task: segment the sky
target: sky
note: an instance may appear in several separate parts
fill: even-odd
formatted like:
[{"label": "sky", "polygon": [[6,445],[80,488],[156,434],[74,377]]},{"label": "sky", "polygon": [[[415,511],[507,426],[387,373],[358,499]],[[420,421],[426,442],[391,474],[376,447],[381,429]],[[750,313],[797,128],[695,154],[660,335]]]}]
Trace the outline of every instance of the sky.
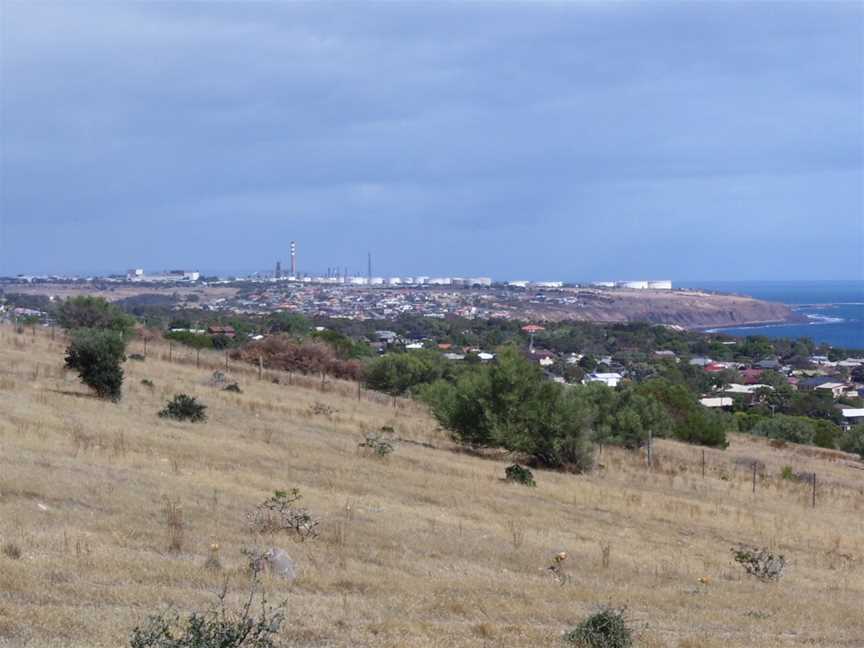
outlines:
[{"label": "sky", "polygon": [[299,270],[319,273],[336,266],[365,275],[367,252],[372,252],[375,275],[491,276],[497,279],[594,280],[672,278],[677,280],[864,279],[864,2],[652,2],[496,3],[78,2],[0,1],[0,275],[123,272],[129,268],[248,272],[287,265],[290,240],[297,240]]}]

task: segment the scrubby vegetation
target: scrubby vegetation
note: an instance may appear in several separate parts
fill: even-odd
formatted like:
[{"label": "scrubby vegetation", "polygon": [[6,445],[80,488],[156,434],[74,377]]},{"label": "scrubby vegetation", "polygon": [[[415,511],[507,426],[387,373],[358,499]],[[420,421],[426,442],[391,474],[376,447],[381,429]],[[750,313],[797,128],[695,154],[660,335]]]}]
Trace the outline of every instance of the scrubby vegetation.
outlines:
[{"label": "scrubby vegetation", "polygon": [[252,531],[262,534],[286,532],[295,539],[300,542],[316,538],[319,534],[320,519],[314,518],[306,508],[297,505],[303,497],[298,489],[294,488],[289,491],[277,490],[273,495],[262,502],[248,515],[248,524]]},{"label": "scrubby vegetation", "polygon": [[179,421],[202,422],[206,420],[206,410],[207,406],[198,402],[196,398],[185,394],[177,394],[173,398],[159,413],[159,417],[173,419]]},{"label": "scrubby vegetation", "polygon": [[279,631],[285,620],[284,606],[274,608],[268,604],[264,595],[260,594],[260,611],[255,611],[256,596],[254,587],[244,603],[236,610],[229,609],[226,602],[227,584],[219,595],[218,604],[205,612],[194,611],[184,617],[174,610],[167,610],[150,617],[143,623],[132,630],[129,639],[129,648],[275,648]]},{"label": "scrubby vegetation", "polygon": [[624,609],[616,609],[607,607],[587,618],[572,630],[565,634],[565,643],[581,648],[629,648],[634,645],[633,634],[627,623]]},{"label": "scrubby vegetation", "polygon": [[361,378],[362,366],[358,360],[340,358],[330,346],[321,342],[303,341],[299,342],[289,336],[275,335],[262,340],[251,342],[241,348],[231,352],[231,358],[252,364],[262,363],[265,368],[299,373],[320,375],[324,374],[337,378],[355,380]]},{"label": "scrubby vegetation", "polygon": [[773,552],[766,548],[759,548],[743,546],[731,549],[734,561],[743,567],[747,574],[751,575],[762,581],[776,581],[784,574],[786,563],[784,556]]},{"label": "scrubby vegetation", "polygon": [[505,477],[506,481],[531,487],[536,487],[536,482],[533,474],[528,468],[516,464],[512,464],[505,469]]}]

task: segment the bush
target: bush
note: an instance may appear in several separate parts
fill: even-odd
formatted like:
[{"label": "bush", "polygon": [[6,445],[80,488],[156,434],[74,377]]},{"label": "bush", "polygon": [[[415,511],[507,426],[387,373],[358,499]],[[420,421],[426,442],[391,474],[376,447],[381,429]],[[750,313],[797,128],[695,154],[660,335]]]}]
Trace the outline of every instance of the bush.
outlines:
[{"label": "bush", "polygon": [[242,393],[242,391],[238,383],[234,382],[227,385],[223,388],[223,391],[227,391],[237,393]]},{"label": "bush", "polygon": [[198,402],[196,398],[183,394],[178,394],[157,414],[163,418],[169,418],[180,421],[201,422],[206,421],[206,406]]},{"label": "bush", "polygon": [[743,546],[731,549],[734,561],[742,566],[747,573],[763,581],[778,580],[783,574],[786,563],[784,556],[770,552],[766,547],[761,549]]},{"label": "bush", "polygon": [[141,354],[135,353],[128,355],[128,359],[141,362],[145,361],[147,359]]},{"label": "bush", "polygon": [[779,414],[773,417],[763,419],[752,428],[751,433],[758,436],[763,436],[772,439],[777,439],[792,443],[805,444],[812,444],[816,433],[815,425],[809,418],[783,415]]},{"label": "bush", "polygon": [[253,342],[231,352],[231,358],[257,365],[261,357],[265,367],[290,372],[295,371],[307,374],[326,374],[338,379],[359,380],[362,375],[362,365],[358,360],[342,360],[331,347],[324,343],[312,342],[298,342],[285,335],[273,335],[262,340]]},{"label": "bush", "polygon": [[387,439],[380,433],[373,433],[366,434],[365,440],[358,444],[358,447],[367,449],[375,455],[379,457],[385,457],[394,451],[393,443]]},{"label": "bush", "polygon": [[864,460],[864,424],[860,424],[850,428],[840,436],[838,443],[839,449],[850,453],[857,454]]},{"label": "bush", "polygon": [[529,469],[516,464],[512,464],[505,469],[505,477],[506,481],[531,487],[535,487],[536,483],[534,479],[533,474]]},{"label": "bush", "polygon": [[429,350],[417,350],[404,353],[389,353],[374,360],[367,366],[365,374],[366,386],[370,389],[385,392],[392,395],[402,395],[423,385],[431,384],[437,380],[450,376],[451,371],[450,362],[439,353]]},{"label": "bush", "polygon": [[20,547],[16,544],[12,542],[7,542],[2,545],[2,554],[8,558],[13,560],[17,560],[21,558],[22,554]]},{"label": "bush", "polygon": [[564,636],[564,641],[581,648],[630,648],[633,644],[632,632],[627,625],[623,609],[605,608],[599,612],[592,615]]},{"label": "bush", "polygon": [[141,380],[141,385],[146,387],[152,390],[155,387],[154,382],[146,378]]},{"label": "bush", "polygon": [[129,648],[275,648],[275,638],[284,620],[283,607],[273,608],[268,606],[263,593],[260,598],[260,611],[257,615],[252,612],[255,595],[254,587],[241,607],[234,611],[227,609],[226,602],[227,588],[223,588],[217,605],[205,613],[193,612],[183,619],[177,612],[170,610],[148,618],[146,622],[134,628],[129,637]]},{"label": "bush", "polygon": [[72,333],[72,340],[66,352],[65,364],[68,368],[76,370],[84,383],[94,390],[99,397],[117,401],[121,398],[123,375],[121,364],[125,359],[125,342],[120,334],[112,331],[92,329],[78,329]]},{"label": "bush", "polygon": [[290,491],[275,491],[273,496],[261,503],[256,508],[248,517],[250,529],[258,533],[273,533],[286,531],[294,535],[296,540],[301,542],[318,536],[318,527],[320,520],[314,519],[307,509],[295,506],[302,497],[298,489],[294,488]]}]

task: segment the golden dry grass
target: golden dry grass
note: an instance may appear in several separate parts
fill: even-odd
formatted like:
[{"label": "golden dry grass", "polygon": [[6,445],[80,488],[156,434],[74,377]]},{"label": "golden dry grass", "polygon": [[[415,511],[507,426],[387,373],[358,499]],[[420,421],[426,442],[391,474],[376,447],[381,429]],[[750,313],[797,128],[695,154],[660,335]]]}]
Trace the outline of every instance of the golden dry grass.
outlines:
[{"label": "golden dry grass", "polygon": [[[248,584],[241,547],[267,541],[283,547],[299,562],[300,576],[291,586],[267,576],[263,581],[273,600],[287,599],[288,623],[281,637],[289,646],[559,646],[562,633],[601,604],[626,605],[642,646],[700,647],[811,646],[864,646],[864,470],[847,456],[793,447],[779,449],[739,436],[727,452],[706,451],[707,476],[701,477],[701,449],[668,442],[657,444],[658,465],[650,472],[638,456],[604,448],[601,469],[585,477],[536,470],[537,489],[502,484],[503,461],[457,453],[418,406],[404,401],[357,399],[355,384],[331,383],[320,393],[320,383],[268,374],[259,382],[255,370],[231,369],[245,393],[232,395],[205,384],[222,356],[201,356],[207,367],[197,368],[192,354],[151,345],[147,362],[128,362],[124,399],[116,405],[92,399],[73,375],[62,371],[63,341],[0,326],[0,544],[20,546],[19,559],[0,552],[0,646],[114,647],[124,645],[130,628],[150,613],[171,604],[183,610],[207,607],[226,573],[239,594]],[[276,489],[300,488],[307,506],[322,517],[320,538],[301,544],[286,538],[255,539],[246,528],[246,514]],[[730,559],[729,548],[740,542],[771,546],[791,561],[783,581],[768,585],[747,577]],[[159,419],[155,413],[177,391],[196,395],[210,407],[207,424],[182,424]],[[362,434],[389,425],[402,437],[434,445],[402,444],[386,461],[357,453]],[[778,479],[783,464],[819,473],[818,506],[809,507],[809,486]],[[568,551],[563,586],[546,569],[557,551]],[[203,568],[212,542],[220,545],[221,574]],[[753,496],[751,458],[767,464]],[[170,526],[164,509],[168,500],[181,507]],[[333,414],[313,414],[315,402],[331,407]]]}]

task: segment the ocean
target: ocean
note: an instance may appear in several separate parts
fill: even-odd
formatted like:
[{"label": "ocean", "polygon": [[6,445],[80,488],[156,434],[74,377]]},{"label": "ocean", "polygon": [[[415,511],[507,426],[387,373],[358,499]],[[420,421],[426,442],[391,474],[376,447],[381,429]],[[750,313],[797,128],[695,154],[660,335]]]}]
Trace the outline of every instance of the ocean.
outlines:
[{"label": "ocean", "polygon": [[842,281],[752,281],[730,282],[726,281],[680,282],[675,285],[719,292],[747,295],[759,299],[784,303],[808,318],[809,322],[758,326],[750,326],[715,329],[736,336],[761,335],[773,338],[793,338],[808,337],[817,342],[850,349],[864,349],[864,280]]}]

